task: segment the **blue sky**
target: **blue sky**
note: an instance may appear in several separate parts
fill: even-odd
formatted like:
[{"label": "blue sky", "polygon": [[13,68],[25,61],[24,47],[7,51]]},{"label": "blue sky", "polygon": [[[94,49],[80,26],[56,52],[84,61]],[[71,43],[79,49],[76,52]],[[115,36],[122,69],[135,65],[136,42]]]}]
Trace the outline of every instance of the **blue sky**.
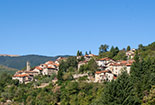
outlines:
[{"label": "blue sky", "polygon": [[52,56],[59,55],[63,55],[67,54],[72,55],[76,54],[77,50],[82,50],[83,52],[91,50],[93,53],[98,54],[98,49],[101,44],[105,44],[117,46],[121,49],[129,45],[133,48],[137,48],[138,44],[142,44],[145,45],[149,44],[155,40],[155,0],[0,0],[0,54],[16,54],[20,55],[33,54],[38,54]]}]

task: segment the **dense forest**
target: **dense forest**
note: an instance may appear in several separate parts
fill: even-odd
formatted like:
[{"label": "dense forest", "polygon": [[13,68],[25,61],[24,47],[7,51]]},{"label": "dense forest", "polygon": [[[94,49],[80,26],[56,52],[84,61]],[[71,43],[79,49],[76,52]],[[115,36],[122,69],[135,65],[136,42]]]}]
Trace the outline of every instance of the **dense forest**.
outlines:
[{"label": "dense forest", "polygon": [[[50,76],[39,76],[35,77],[38,81],[34,81],[28,84],[19,84],[19,82],[11,79],[11,75],[6,73],[0,74],[0,100],[1,104],[8,103],[15,105],[21,104],[30,105],[155,105],[155,42],[147,46],[139,45],[134,58],[135,62],[131,65],[131,73],[127,75],[127,72],[123,72],[117,79],[110,82],[96,83],[91,82],[91,83],[85,82],[86,78],[83,77],[78,80],[73,79],[73,75],[76,71],[78,62],[75,57],[69,57],[66,61],[62,61],[60,64],[58,75],[54,74]],[[128,45],[127,49],[120,50],[118,47],[113,47],[107,52],[108,45],[104,45],[99,48],[99,57],[110,57],[117,60],[122,59],[128,59],[124,55],[124,51],[131,49]],[[96,69],[96,65],[94,60],[90,60],[87,65],[86,65],[79,70],[80,73],[89,72],[93,76]],[[43,88],[36,88],[43,83],[48,83],[49,85]],[[51,82],[57,77],[59,80],[55,83]]]},{"label": "dense forest", "polygon": [[[26,55],[24,56],[13,57],[7,56],[0,56],[0,65],[2,65],[12,68],[18,69],[18,70],[22,69],[26,66],[26,62],[28,61],[30,62],[32,67],[33,67],[46,62],[47,61],[51,61],[51,60],[53,61],[57,59],[57,58],[61,56],[51,57],[36,55]],[[66,57],[69,55],[64,55],[66,56],[62,56],[62,57]]]}]

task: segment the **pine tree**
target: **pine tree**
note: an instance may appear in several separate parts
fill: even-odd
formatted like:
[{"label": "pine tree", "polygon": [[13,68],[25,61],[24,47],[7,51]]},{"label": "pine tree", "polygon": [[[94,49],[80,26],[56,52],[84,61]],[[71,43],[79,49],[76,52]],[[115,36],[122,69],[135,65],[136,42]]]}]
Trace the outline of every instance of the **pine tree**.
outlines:
[{"label": "pine tree", "polygon": [[130,51],[131,50],[130,46],[127,46],[127,51]]},{"label": "pine tree", "polygon": [[118,46],[117,48],[116,46],[115,49],[113,45],[110,50],[110,52],[109,57],[112,58],[118,54],[119,50]]},{"label": "pine tree", "polygon": [[86,50],[85,55],[88,55],[87,51]]},{"label": "pine tree", "polygon": [[90,50],[89,53],[90,54],[92,54]]},{"label": "pine tree", "polygon": [[131,69],[131,81],[133,84],[134,88],[134,92],[133,92],[136,97],[136,98],[139,102],[140,103],[144,95],[144,91],[145,91],[151,88],[152,85],[155,85],[155,73],[151,71],[153,70],[151,69],[155,68],[151,65],[153,65],[152,61],[149,60],[151,59],[149,59],[145,61],[145,60],[141,58],[140,60],[139,56],[137,51],[136,54],[134,58],[135,62],[132,64]]},{"label": "pine tree", "polygon": [[115,47],[115,54],[116,56],[119,52],[119,48],[117,47]]},{"label": "pine tree", "polygon": [[113,45],[110,50],[110,52],[109,57],[112,58],[115,56],[115,49]]},{"label": "pine tree", "polygon": [[80,51],[78,49],[77,54],[77,56],[80,56]]},{"label": "pine tree", "polygon": [[82,56],[83,56],[82,51],[80,51],[79,55]]}]

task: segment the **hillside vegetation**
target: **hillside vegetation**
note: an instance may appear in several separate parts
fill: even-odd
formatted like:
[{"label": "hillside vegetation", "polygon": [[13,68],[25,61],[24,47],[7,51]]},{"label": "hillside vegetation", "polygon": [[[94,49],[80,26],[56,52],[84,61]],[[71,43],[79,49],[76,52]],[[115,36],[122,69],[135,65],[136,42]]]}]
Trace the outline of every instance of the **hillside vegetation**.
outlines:
[{"label": "hillside vegetation", "polygon": [[[19,84],[19,82],[15,80],[12,80],[10,75],[6,74],[0,74],[0,102],[5,104],[9,100],[12,105],[24,104],[27,105],[155,105],[155,57],[154,51],[155,47],[155,42],[147,46],[140,45],[136,52],[134,59],[135,61],[131,67],[131,73],[123,72],[117,79],[110,82],[97,83],[91,82],[86,82],[84,78],[78,81],[74,79],[72,74],[76,71],[77,66],[77,62],[76,57],[69,57],[66,61],[62,61],[60,64],[58,73],[57,77],[58,81],[55,83],[50,82],[55,78],[55,75],[49,76],[37,76],[38,81],[36,82],[34,81],[28,84]],[[93,74],[96,67],[92,59],[85,68],[80,72],[88,71]],[[49,83],[49,85],[43,88],[35,88],[42,83]],[[110,56],[105,54],[108,52],[100,52],[100,56]],[[117,54],[112,56],[115,57],[120,58],[117,51]]]},{"label": "hillside vegetation", "polygon": [[7,66],[0,65],[0,74],[5,72],[6,73],[13,74],[17,71],[19,70],[16,69],[7,67]]}]

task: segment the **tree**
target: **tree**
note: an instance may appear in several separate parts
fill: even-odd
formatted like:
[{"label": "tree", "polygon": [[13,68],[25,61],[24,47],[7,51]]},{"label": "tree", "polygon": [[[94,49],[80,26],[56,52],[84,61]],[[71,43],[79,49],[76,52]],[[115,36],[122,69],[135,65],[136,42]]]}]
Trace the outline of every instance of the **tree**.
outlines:
[{"label": "tree", "polygon": [[94,76],[96,69],[97,71],[97,65],[94,59],[91,59],[88,63],[88,67],[90,71],[90,74],[91,72]]},{"label": "tree", "polygon": [[81,65],[79,69],[79,73],[84,73],[85,69],[85,65]]},{"label": "tree", "polygon": [[127,46],[127,51],[130,51],[131,50],[130,46]]},{"label": "tree", "polygon": [[58,73],[57,77],[59,81],[62,81],[63,80],[62,76],[63,78],[63,72],[67,71],[66,68],[67,70],[67,66],[65,62],[63,60],[60,64]]},{"label": "tree", "polygon": [[143,45],[141,44],[139,44],[138,49],[142,51],[146,50],[145,49]]},{"label": "tree", "polygon": [[72,80],[73,79],[73,75],[72,77],[71,73],[66,73],[63,75],[63,79],[64,81],[68,80]]},{"label": "tree", "polygon": [[77,56],[80,56],[80,51],[78,49],[77,54]]},{"label": "tree", "polygon": [[110,52],[114,52],[115,48],[114,50],[114,46],[112,46],[110,50]]},{"label": "tree", "polygon": [[99,54],[104,53],[102,52],[107,52],[107,49],[110,47],[106,44],[102,45],[99,47]]},{"label": "tree", "polygon": [[94,102],[96,105],[136,105],[134,104],[138,103],[131,99],[135,97],[132,94],[132,83],[130,82],[130,78],[126,71],[125,72],[121,72],[123,73],[118,77],[118,79],[114,81],[112,81],[106,84],[106,86],[101,94],[100,98]]},{"label": "tree", "polygon": [[79,54],[80,54],[81,57],[83,55],[81,50]]},{"label": "tree", "polygon": [[118,52],[118,54],[114,57],[112,58],[115,60],[127,60],[127,57],[125,51],[122,51],[122,50]]},{"label": "tree", "polygon": [[106,44],[103,46],[104,52],[107,52],[107,49],[110,47]]},{"label": "tree", "polygon": [[141,105],[154,105],[155,103],[155,85],[151,87],[153,88],[150,89],[149,95],[147,92],[145,97],[144,95],[143,101],[143,104]]},{"label": "tree", "polygon": [[87,51],[86,50],[85,55],[88,55]]},{"label": "tree", "polygon": [[118,46],[117,48],[116,46],[115,49],[113,45],[110,50],[110,53],[108,57],[113,58],[114,57],[118,54],[119,50]]},{"label": "tree", "polygon": [[90,54],[92,54],[90,50],[89,53]]},{"label": "tree", "polygon": [[141,103],[141,101],[144,95],[145,91],[150,89],[152,85],[155,85],[155,72],[152,71],[154,67],[153,65],[155,64],[153,62],[155,61],[150,61],[152,60],[148,59],[145,61],[144,59],[140,58],[139,59],[138,51],[137,51],[135,56],[134,58],[135,62],[132,64],[131,69],[131,74],[130,72],[131,78],[131,82],[132,82],[134,87],[133,92],[136,97],[136,100],[140,102],[138,103]]},{"label": "tree", "polygon": [[77,68],[78,62],[77,63],[77,58],[73,56],[71,57],[69,57],[65,63],[66,63],[67,67],[67,69],[70,67]]},{"label": "tree", "polygon": [[121,50],[126,51],[126,49],[124,48]]},{"label": "tree", "polygon": [[99,54],[103,53],[103,46],[102,44],[99,48]]},{"label": "tree", "polygon": [[117,47],[115,47],[115,54],[116,56],[119,52],[119,48]]},{"label": "tree", "polygon": [[109,57],[112,58],[115,56],[115,49],[113,45],[110,50],[110,52]]}]

